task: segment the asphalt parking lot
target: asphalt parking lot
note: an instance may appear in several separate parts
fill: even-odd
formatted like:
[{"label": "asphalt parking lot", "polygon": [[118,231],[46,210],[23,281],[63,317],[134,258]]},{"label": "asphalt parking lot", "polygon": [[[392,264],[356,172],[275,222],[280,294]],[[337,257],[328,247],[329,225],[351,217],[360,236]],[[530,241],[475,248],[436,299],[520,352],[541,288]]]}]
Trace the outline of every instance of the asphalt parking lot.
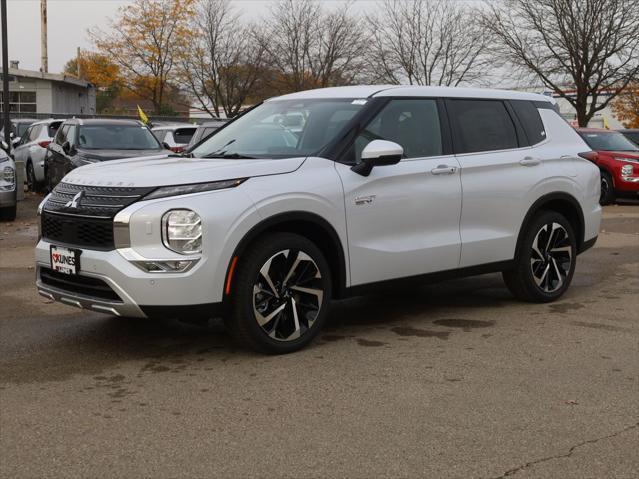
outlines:
[{"label": "asphalt parking lot", "polygon": [[0,225],[0,476],[8,478],[37,477],[293,477],[571,478],[629,478],[639,476],[639,205],[607,206],[598,245],[579,258],[573,286],[561,301],[547,305],[522,304],[513,300],[496,274],[353,299],[335,304],[329,327],[310,348],[289,356],[269,357],[234,349],[218,322],[205,328],[174,322],[127,320],[72,309],[37,296],[33,283],[32,250],[36,235],[34,211],[38,198],[32,195],[20,204],[17,222]]}]

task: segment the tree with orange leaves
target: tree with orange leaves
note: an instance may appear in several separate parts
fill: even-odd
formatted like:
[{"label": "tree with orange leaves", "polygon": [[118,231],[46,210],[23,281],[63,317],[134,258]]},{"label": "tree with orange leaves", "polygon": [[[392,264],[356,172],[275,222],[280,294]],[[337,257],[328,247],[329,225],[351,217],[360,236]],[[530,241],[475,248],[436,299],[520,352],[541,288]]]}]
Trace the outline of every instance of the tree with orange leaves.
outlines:
[{"label": "tree with orange leaves", "polygon": [[615,100],[612,105],[612,109],[618,120],[622,122],[625,128],[639,128],[639,83],[635,83],[626,88]]},{"label": "tree with orange leaves", "polygon": [[113,101],[118,95],[120,91],[121,76],[119,67],[114,63],[105,55],[94,52],[83,52],[79,59],[74,57],[65,64],[64,69],[65,74],[78,77],[91,83],[96,87],[96,107],[98,112],[103,112],[109,109]]},{"label": "tree with orange leaves", "polygon": [[139,97],[152,103],[156,114],[161,114],[165,103],[165,96],[169,90],[171,75],[176,64],[175,54],[191,42],[191,34],[188,24],[194,12],[194,0],[134,0],[131,4],[120,8],[115,19],[110,20],[108,32],[96,28],[89,32],[99,52],[112,60],[118,67],[121,73],[121,85]]}]

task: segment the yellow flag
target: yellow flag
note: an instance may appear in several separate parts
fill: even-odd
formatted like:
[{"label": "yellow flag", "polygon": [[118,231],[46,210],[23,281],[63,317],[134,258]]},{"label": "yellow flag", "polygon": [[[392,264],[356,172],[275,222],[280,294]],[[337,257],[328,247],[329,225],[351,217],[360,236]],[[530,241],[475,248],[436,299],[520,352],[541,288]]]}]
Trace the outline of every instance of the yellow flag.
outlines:
[{"label": "yellow flag", "polygon": [[149,120],[147,116],[144,112],[139,105],[137,105],[138,113],[140,118],[143,123],[147,124]]},{"label": "yellow flag", "polygon": [[607,117],[602,115],[603,121],[603,128],[606,129],[610,129],[610,128]]}]

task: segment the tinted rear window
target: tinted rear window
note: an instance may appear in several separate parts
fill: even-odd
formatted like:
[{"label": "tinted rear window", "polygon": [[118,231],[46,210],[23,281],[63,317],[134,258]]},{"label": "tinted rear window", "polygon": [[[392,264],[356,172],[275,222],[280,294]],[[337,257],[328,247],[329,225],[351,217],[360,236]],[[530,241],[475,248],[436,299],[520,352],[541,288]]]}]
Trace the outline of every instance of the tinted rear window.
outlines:
[{"label": "tinted rear window", "polygon": [[48,135],[50,138],[54,138],[62,122],[61,121],[59,122],[54,122],[48,125]]},{"label": "tinted rear window", "polygon": [[538,110],[531,101],[521,100],[512,100],[511,104],[522,126],[530,144],[534,145],[543,141],[546,139],[546,134],[543,123]]},{"label": "tinted rear window", "polygon": [[455,153],[467,153],[518,148],[518,142],[515,127],[509,114],[503,102],[499,100],[448,100],[448,109],[453,127],[455,139]]},{"label": "tinted rear window", "polygon": [[175,143],[180,144],[188,144],[192,138],[195,132],[196,128],[194,127],[192,128],[180,128],[175,130],[173,134],[174,139]]}]

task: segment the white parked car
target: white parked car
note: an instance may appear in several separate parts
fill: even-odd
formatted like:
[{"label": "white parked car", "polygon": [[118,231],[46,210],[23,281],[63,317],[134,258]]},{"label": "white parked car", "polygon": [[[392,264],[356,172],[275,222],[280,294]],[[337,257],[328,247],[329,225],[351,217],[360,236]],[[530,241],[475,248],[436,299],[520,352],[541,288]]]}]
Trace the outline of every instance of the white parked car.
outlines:
[{"label": "white parked car", "polygon": [[[12,221],[16,218],[17,204],[16,173],[15,164],[12,158],[8,156],[4,149],[0,149],[0,219]],[[6,144],[2,140],[3,148]]]},{"label": "white parked car", "polygon": [[156,137],[165,148],[174,152],[175,153],[182,153],[188,146],[197,129],[197,125],[187,124],[179,124],[156,126],[152,127],[152,131]]},{"label": "white parked car", "polygon": [[[360,86],[307,91],[270,99],[213,134],[186,157],[121,160],[81,167],[69,173],[41,205],[41,238],[36,248],[37,288],[46,297],[93,311],[136,317],[224,317],[228,330],[243,344],[265,352],[284,353],[299,349],[315,337],[327,318],[331,299],[359,294],[399,281],[420,281],[501,271],[509,289],[523,301],[546,302],[558,299],[571,283],[578,254],[595,244],[600,225],[599,170],[577,154],[590,150],[576,132],[558,115],[552,99],[534,94],[490,90],[405,86]],[[305,118],[302,131],[295,135],[282,126],[282,116],[297,112]]]},{"label": "white parked car", "polygon": [[64,120],[48,119],[33,123],[27,129],[16,146],[14,147],[13,156],[16,162],[23,162],[25,169],[25,176],[29,191],[36,191],[44,183],[45,177],[44,165],[47,148],[55,136],[60,125]]}]

